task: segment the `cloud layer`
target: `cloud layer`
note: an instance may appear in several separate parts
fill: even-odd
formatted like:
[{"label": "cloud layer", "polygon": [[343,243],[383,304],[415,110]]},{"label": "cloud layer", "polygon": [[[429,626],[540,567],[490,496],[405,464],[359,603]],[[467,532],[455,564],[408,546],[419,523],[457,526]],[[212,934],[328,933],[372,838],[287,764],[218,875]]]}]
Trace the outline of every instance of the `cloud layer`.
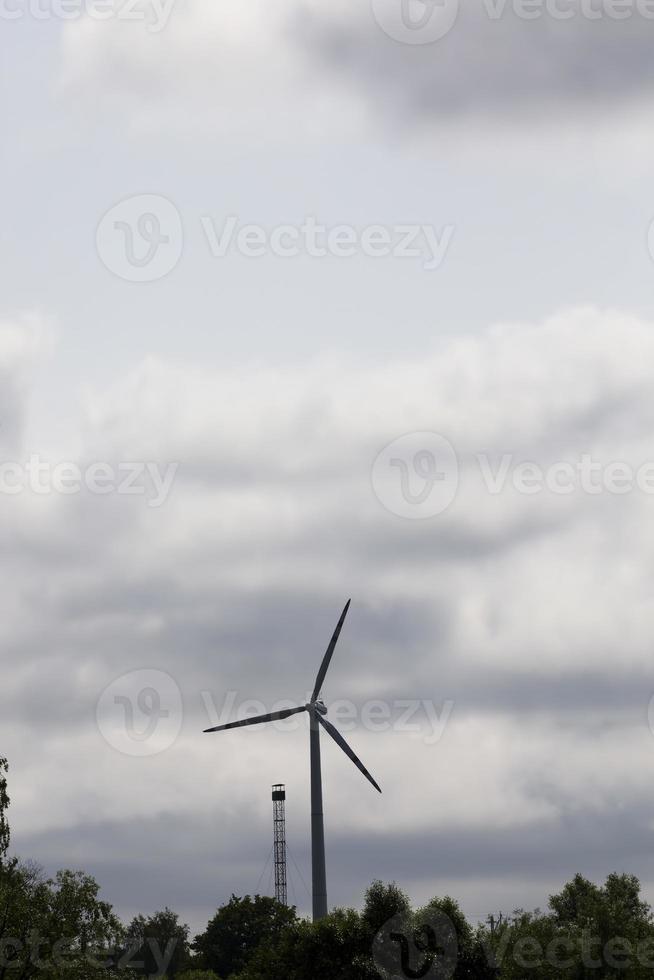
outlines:
[{"label": "cloud layer", "polygon": [[[2,643],[14,665],[3,684],[0,739],[12,763],[12,814],[16,848],[49,864],[89,866],[106,879],[110,896],[123,912],[169,903],[198,923],[232,891],[253,890],[269,847],[269,784],[282,778],[289,784],[290,826],[301,866],[307,854],[307,750],[305,729],[204,736],[208,706],[238,712],[246,700],[304,699],[345,597],[354,603],[325,691],[327,702],[350,697],[359,721],[348,737],[385,790],[380,800],[331,742],[324,747],[332,901],[355,902],[372,877],[395,877],[421,898],[448,888],[466,897],[504,895],[494,884],[506,872],[515,887],[513,905],[545,900],[528,878],[567,877],[578,866],[598,876],[623,867],[650,879],[648,800],[654,742],[648,723],[650,644],[654,623],[649,591],[654,554],[651,492],[522,493],[509,481],[501,493],[491,493],[482,478],[477,456],[550,466],[589,455],[602,466],[651,463],[653,325],[612,312],[581,308],[541,323],[494,327],[474,339],[444,341],[423,357],[371,366],[340,358],[316,360],[301,370],[252,366],[229,371],[148,359],[107,389],[90,391],[80,403],[78,427],[69,433],[78,464],[145,460],[180,464],[172,494],[159,509],[134,494],[3,494],[0,525],[12,569],[0,606]],[[370,470],[380,449],[404,433],[427,430],[446,436],[458,452],[459,492],[448,510],[426,521],[398,518],[373,493]],[[130,671],[166,671],[182,692],[182,734],[159,755],[137,759],[117,752],[96,725],[96,704],[105,687]],[[441,737],[434,741],[429,714],[419,710],[417,731],[371,731],[359,722],[368,699],[384,699],[397,723],[399,698],[454,703]],[[32,453],[38,418],[25,428],[30,396],[27,381],[6,389],[6,416],[14,438],[4,457],[22,459]],[[28,327],[18,325],[0,334],[0,375],[16,379],[35,348]]]},{"label": "cloud layer", "polygon": [[413,0],[407,4],[412,21],[430,23],[429,11],[452,27],[433,43],[414,43],[421,32],[388,30],[388,22],[399,25],[399,0],[381,0],[357,4],[279,3],[273,7],[259,0],[239,9],[199,1],[173,7],[163,29],[153,34],[145,24],[93,21],[90,17],[65,26],[60,77],[68,98],[97,100],[128,113],[135,126],[153,130],[164,117],[168,126],[179,104],[178,122],[199,132],[204,128],[241,137],[265,130],[268,141],[301,128],[305,139],[321,132],[354,132],[364,112],[376,120],[390,120],[395,127],[485,117],[527,120],[535,113],[600,118],[631,103],[646,105],[654,86],[654,72],[650,55],[654,24],[647,0],[616,4],[608,0],[566,0],[526,4],[504,0],[449,0],[441,6]]}]

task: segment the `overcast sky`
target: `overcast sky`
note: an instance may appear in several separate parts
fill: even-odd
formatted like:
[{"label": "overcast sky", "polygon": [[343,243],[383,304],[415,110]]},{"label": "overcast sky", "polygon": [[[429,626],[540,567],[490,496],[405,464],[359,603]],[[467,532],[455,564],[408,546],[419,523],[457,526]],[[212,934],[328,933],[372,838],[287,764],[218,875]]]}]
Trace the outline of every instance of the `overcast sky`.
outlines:
[{"label": "overcast sky", "polygon": [[6,0],[0,12],[3,218],[0,228],[0,405],[3,681],[0,692],[0,750],[11,762],[13,848],[47,866],[86,868],[123,918],[169,905],[198,928],[229,895],[270,889],[266,861],[272,844],[271,782],[287,783],[292,900],[309,910],[309,796],[307,727],[202,735],[216,717],[305,699],[344,601],[354,599],[323,693],[351,742],[384,790],[380,798],[330,740],[323,740],[329,903],[358,905],[372,878],[396,879],[417,903],[449,891],[472,917],[541,904],[578,870],[599,882],[611,871],[635,872],[654,902],[652,679],[654,539],[654,263],[650,254],[654,20],[646,2],[465,2],[432,8],[417,0],[361,2],[187,0],[111,10],[51,4]]}]

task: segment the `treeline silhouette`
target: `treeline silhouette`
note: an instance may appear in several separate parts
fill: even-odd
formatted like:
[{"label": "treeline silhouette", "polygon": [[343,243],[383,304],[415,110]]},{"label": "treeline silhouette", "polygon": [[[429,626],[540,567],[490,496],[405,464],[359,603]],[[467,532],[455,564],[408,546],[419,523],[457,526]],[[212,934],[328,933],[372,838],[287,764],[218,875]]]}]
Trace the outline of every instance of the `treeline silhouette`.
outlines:
[{"label": "treeline silhouette", "polygon": [[80,871],[62,871],[49,880],[35,864],[9,856],[7,761],[0,757],[0,978],[80,980],[144,975],[179,980],[395,980],[422,978],[426,980],[588,980],[592,978],[650,978],[654,969],[654,923],[649,905],[641,899],[639,879],[629,874],[610,874],[601,887],[577,874],[559,893],[550,897],[547,911],[516,910],[473,926],[452,897],[435,898],[421,909],[413,909],[405,893],[394,883],[373,882],[366,892],[362,910],[336,909],[315,925],[267,896],[233,897],[216,911],[204,931],[191,941],[188,928],[168,907],[150,916],[137,916],[127,925],[121,923],[109,904],[101,900],[97,881]]}]

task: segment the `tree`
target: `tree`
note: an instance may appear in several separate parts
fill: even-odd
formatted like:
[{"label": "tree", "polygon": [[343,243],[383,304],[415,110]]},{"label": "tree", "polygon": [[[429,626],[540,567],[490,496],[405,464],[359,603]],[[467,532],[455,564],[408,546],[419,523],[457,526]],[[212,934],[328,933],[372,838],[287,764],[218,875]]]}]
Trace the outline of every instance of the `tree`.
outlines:
[{"label": "tree", "polygon": [[454,939],[459,950],[469,950],[473,944],[474,936],[473,930],[456,901],[447,895],[441,898],[435,897],[425,906],[417,912],[415,917],[417,922],[431,918],[441,919],[445,923],[450,923]]},{"label": "tree", "polygon": [[10,802],[10,800],[7,789],[7,781],[8,763],[6,758],[0,756],[0,867],[6,859],[10,841],[10,830],[6,815]]},{"label": "tree", "polygon": [[53,880],[46,878],[38,866],[14,862],[0,870],[0,980],[9,977],[29,978],[34,977],[62,980],[88,980],[107,976],[113,961],[112,954],[122,940],[122,927],[109,904],[98,899],[99,887],[93,878],[80,872],[60,871]]},{"label": "tree", "polygon": [[197,936],[193,945],[201,967],[215,971],[219,976],[227,978],[243,970],[255,950],[262,944],[273,945],[286,927],[296,922],[295,909],[283,905],[270,897],[256,895],[253,900],[249,895],[241,898],[232,895],[230,901],[219,909],[208,924],[205,932]]},{"label": "tree", "polygon": [[0,979],[15,977],[24,980],[34,977],[52,980],[88,980],[106,977],[114,972],[114,953],[123,940],[123,928],[109,904],[99,899],[99,886],[93,878],[81,872],[66,870],[58,872],[54,879],[47,878],[39,866],[32,863],[21,863],[16,857],[8,861],[9,827],[6,817],[9,801],[7,782],[8,765],[6,759],[0,757]]},{"label": "tree", "polygon": [[362,921],[371,939],[385,925],[396,916],[411,916],[411,907],[407,894],[394,882],[386,884],[379,880],[375,880],[366,891]]},{"label": "tree", "polygon": [[361,917],[356,911],[336,909],[318,922],[298,921],[284,928],[276,942],[261,945],[252,955],[246,968],[234,980],[341,980],[378,980],[379,975],[372,966],[371,949]]},{"label": "tree", "polygon": [[561,926],[578,926],[591,923],[596,917],[602,901],[602,893],[600,888],[585,878],[580,874],[576,874],[574,878],[564,886],[560,894],[550,896],[549,905],[554,915],[554,922]]},{"label": "tree", "polygon": [[479,930],[479,938],[486,954],[486,962],[491,969],[495,969],[503,980],[525,980],[526,975],[532,980],[549,980],[556,976],[568,978],[568,974],[559,963],[547,961],[548,951],[556,953],[559,948],[556,944],[558,936],[551,916],[544,915],[538,910],[531,912],[516,909],[511,917],[502,919],[501,923],[491,932],[483,926]]},{"label": "tree", "polygon": [[649,906],[640,898],[640,884],[636,876],[625,874],[610,874],[603,886],[596,885],[578,873],[559,893],[550,897],[548,913],[517,911],[489,936],[486,932],[485,942],[500,969],[502,980],[523,980],[526,972],[534,980],[547,980],[554,976],[565,976],[566,980],[586,980],[591,977],[602,980],[619,976],[625,980],[651,976],[654,965],[654,926]]},{"label": "tree", "polygon": [[[493,980],[498,971],[489,960],[483,942],[484,936],[477,930],[473,930],[456,900],[448,896],[434,898],[424,907],[416,912],[413,920],[416,934],[420,939],[420,928],[422,924],[433,931],[432,943],[436,948],[435,963],[440,966],[439,975],[450,977],[456,980]],[[432,936],[428,930],[423,943]]]},{"label": "tree", "polygon": [[129,950],[129,965],[133,971],[139,975],[176,977],[188,964],[189,960],[188,926],[179,922],[178,915],[167,907],[147,918],[141,915],[134,918],[127,930],[127,946]]}]

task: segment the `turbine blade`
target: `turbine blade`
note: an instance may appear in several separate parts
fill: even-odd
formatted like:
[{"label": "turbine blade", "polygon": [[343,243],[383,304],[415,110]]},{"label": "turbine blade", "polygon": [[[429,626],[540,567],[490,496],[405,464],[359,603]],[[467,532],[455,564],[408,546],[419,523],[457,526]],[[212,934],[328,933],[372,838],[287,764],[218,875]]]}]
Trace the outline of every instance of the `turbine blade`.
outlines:
[{"label": "turbine blade", "polygon": [[324,657],[319,671],[317,676],[315,685],[311,700],[314,701],[318,699],[328,668],[346,616],[350,605],[351,600],[348,599],[337,625]]},{"label": "turbine blade", "polygon": [[204,730],[204,733],[208,733],[221,731],[284,719],[295,714],[303,712],[307,710],[306,706],[303,706],[295,708],[282,710],[264,715],[248,718],[217,726]]},{"label": "turbine blade", "polygon": [[350,747],[343,737],[333,725],[323,716],[317,715],[319,721],[330,735],[355,764],[362,773],[377,790],[380,794],[382,790]]}]

